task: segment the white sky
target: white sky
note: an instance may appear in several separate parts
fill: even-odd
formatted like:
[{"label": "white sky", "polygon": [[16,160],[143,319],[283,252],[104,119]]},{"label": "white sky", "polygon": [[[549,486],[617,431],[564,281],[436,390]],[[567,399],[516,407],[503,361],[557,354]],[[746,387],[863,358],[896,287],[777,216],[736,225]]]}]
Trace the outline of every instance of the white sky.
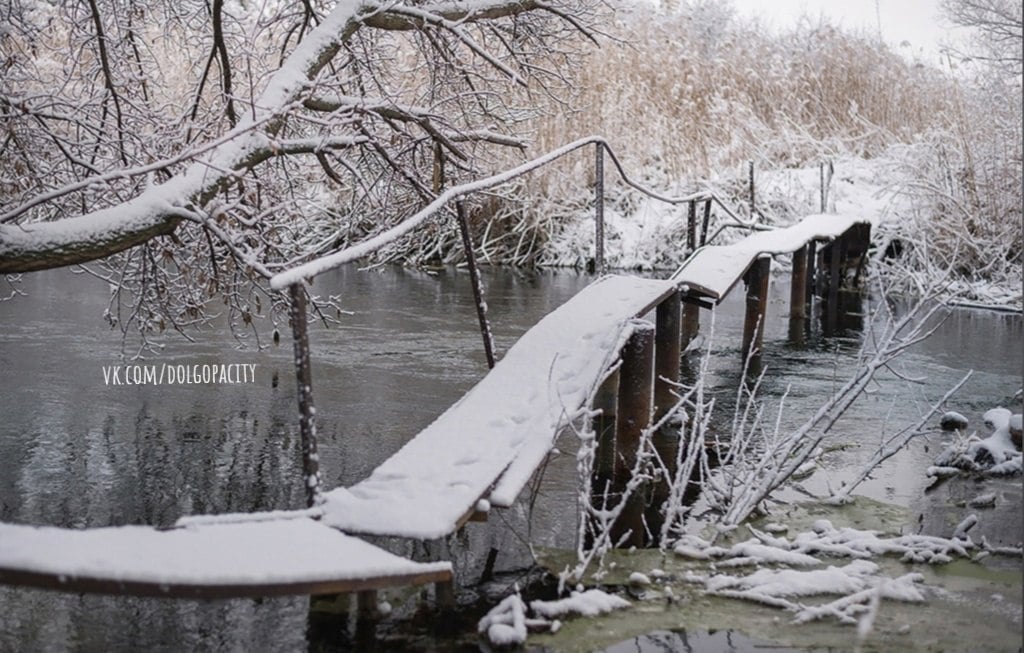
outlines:
[{"label": "white sky", "polygon": [[[938,56],[941,40],[947,40],[950,33],[946,28],[942,19],[938,0],[855,0],[732,0],[739,15],[760,16],[776,28],[792,25],[803,14],[816,18],[823,15],[831,19],[833,23],[849,28],[862,28],[871,34],[877,34],[881,25],[882,38],[897,50],[911,56],[916,55],[933,62]],[[910,43],[910,48],[899,47],[904,40]]]}]

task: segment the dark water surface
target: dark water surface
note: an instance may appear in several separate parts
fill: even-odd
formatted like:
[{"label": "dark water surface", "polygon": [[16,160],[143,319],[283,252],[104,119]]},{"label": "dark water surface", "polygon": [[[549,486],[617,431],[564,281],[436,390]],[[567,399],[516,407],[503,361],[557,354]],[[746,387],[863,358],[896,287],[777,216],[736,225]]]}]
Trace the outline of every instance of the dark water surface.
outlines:
[{"label": "dark water surface", "polygon": [[[193,344],[177,336],[162,336],[163,351],[143,364],[255,363],[255,383],[247,385],[105,386],[102,367],[121,364],[121,337],[101,320],[108,289],[91,278],[60,271],[24,276],[26,296],[0,304],[0,517],[5,522],[76,527],[134,524],[168,525],[181,515],[300,507],[302,498],[290,334],[283,324],[279,347],[243,349],[225,329],[200,333]],[[313,370],[323,477],[328,488],[357,482],[470,388],[486,371],[467,274],[451,269],[431,273],[394,268],[369,273],[347,268],[317,281],[316,292],[339,294],[346,314],[337,327],[312,327]],[[236,650],[361,649],[340,633],[326,632],[308,620],[308,599],[185,601],[68,595],[18,588],[0,588],[0,650]],[[979,430],[981,413],[997,405],[1008,405],[1021,380],[1021,316],[960,310],[949,318],[935,337],[906,355],[901,369],[924,380],[913,385],[888,374],[837,428],[837,440],[850,446],[823,457],[824,470],[806,483],[816,493],[853,475],[881,433],[913,419],[972,367],[977,373],[949,407],[965,414]],[[575,462],[570,445],[549,465],[531,510],[524,503],[470,529],[452,544],[463,580],[475,579],[488,548],[501,547],[498,569],[517,570],[530,561],[524,542],[571,547],[575,533]],[[826,339],[815,329],[799,347],[787,341],[788,286],[774,282],[765,338],[768,397],[789,391],[783,423],[799,424],[848,373],[863,333],[855,328]],[[505,351],[521,333],[592,280],[575,272],[487,271],[488,300],[499,353]],[[945,494],[924,495],[924,471],[941,445],[941,437],[915,443],[860,488],[866,495],[912,508],[937,535],[963,512]],[[736,293],[717,310],[713,384],[727,408],[739,378],[738,357],[743,305],[742,293]],[[1020,519],[983,519],[980,526],[992,541],[1010,544],[1021,540]],[[428,637],[377,644],[381,651],[399,648],[449,650],[457,640]],[[996,485],[1001,506],[1020,505],[1020,478]],[[259,321],[261,342],[271,343],[272,323]],[[395,598],[397,614],[415,622],[411,610]],[[465,591],[459,600],[471,604],[474,594]]]}]

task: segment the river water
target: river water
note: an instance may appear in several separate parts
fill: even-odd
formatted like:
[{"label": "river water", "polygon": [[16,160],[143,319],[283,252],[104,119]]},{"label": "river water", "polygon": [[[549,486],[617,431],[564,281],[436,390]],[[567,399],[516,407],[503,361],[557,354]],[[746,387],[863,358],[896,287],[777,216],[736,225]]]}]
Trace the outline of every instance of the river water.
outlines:
[{"label": "river water", "polygon": [[[142,364],[244,363],[256,366],[254,384],[131,386],[105,384],[103,367],[121,364],[122,338],[101,320],[108,288],[90,277],[57,271],[24,276],[25,295],[0,305],[0,520],[16,523],[78,527],[136,524],[168,525],[181,515],[300,507],[302,500],[290,334],[282,324],[280,345],[257,349],[251,336],[242,343],[222,328],[193,335],[195,343],[174,335],[160,336],[163,351]],[[346,312],[337,326],[311,328],[314,382],[323,477],[328,488],[357,482],[470,388],[486,371],[467,274],[452,268],[422,272],[394,267],[372,272],[346,268],[317,280],[316,292],[338,294]],[[247,650],[346,649],[354,646],[346,637],[311,625],[307,598],[199,602],[67,595],[17,588],[0,588],[0,650]],[[902,370],[924,381],[912,384],[887,374],[836,428],[835,441],[844,446],[822,457],[822,470],[804,484],[813,493],[852,477],[882,433],[913,419],[971,368],[976,374],[950,404],[981,430],[980,414],[997,405],[1008,405],[1021,383],[1022,325],[1020,315],[956,310],[933,337],[904,356]],[[766,325],[764,394],[770,399],[788,390],[784,423],[799,423],[848,375],[863,333],[856,314],[843,321],[848,328],[827,339],[816,326],[799,346],[787,339],[788,286],[780,279],[773,285]],[[473,524],[453,546],[462,579],[475,578],[489,547],[499,547],[498,567],[512,574],[530,562],[524,540],[550,546],[572,546],[575,518],[574,456],[564,454],[552,461],[537,488],[537,501],[515,507],[484,525]],[[526,272],[499,269],[486,271],[487,296],[499,355],[535,322],[590,282],[590,276],[564,271]],[[922,524],[942,535],[963,516],[949,493],[926,495],[924,471],[943,444],[938,436],[915,443],[860,487],[860,493],[914,510]],[[711,385],[727,405],[738,381],[743,302],[739,291],[717,309]],[[1018,518],[982,520],[980,527],[995,544],[1021,541],[1019,479],[996,485],[1003,506]],[[428,638],[413,646],[448,650],[454,641]],[[273,323],[257,321],[261,343],[270,345]],[[414,608],[404,608],[391,630],[402,632],[404,618],[415,622]],[[472,604],[472,590],[465,590],[460,600]],[[391,640],[382,650],[394,649],[403,640]]]}]

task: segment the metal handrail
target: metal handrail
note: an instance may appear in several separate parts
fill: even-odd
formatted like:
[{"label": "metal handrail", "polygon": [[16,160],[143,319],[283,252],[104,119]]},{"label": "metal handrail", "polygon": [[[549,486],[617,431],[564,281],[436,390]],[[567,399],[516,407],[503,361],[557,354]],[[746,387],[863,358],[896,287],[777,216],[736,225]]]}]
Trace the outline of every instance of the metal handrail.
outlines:
[{"label": "metal handrail", "polygon": [[[717,194],[707,190],[679,197],[663,195],[635,181],[628,176],[617,156],[603,137],[589,136],[558,148],[523,164],[488,177],[449,188],[440,194],[424,208],[400,223],[369,239],[281,272],[271,277],[270,286],[278,290],[364,257],[413,231],[429,218],[444,210],[448,204],[473,194],[502,185],[540,168],[588,145],[595,145],[599,164],[596,194],[598,233],[595,261],[598,272],[603,272],[603,244],[600,237],[603,232],[603,166],[600,162],[606,150],[624,183],[651,198],[675,205],[686,203],[714,202],[727,214],[731,221],[717,230],[712,238],[718,235],[723,228],[743,228],[760,231],[765,228],[754,220],[745,221],[735,214]],[[689,242],[690,248],[695,249],[696,242]]]}]

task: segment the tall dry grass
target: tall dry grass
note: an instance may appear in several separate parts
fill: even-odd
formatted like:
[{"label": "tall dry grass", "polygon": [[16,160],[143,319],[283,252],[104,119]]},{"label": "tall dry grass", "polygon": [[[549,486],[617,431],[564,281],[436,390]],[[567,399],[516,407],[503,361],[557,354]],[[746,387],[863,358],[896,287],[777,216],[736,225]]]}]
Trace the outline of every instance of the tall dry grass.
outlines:
[{"label": "tall dry grass", "polygon": [[[569,103],[543,106],[531,124],[535,154],[585,135],[605,135],[630,172],[656,188],[685,192],[707,182],[743,198],[745,162],[753,159],[760,169],[802,166],[833,157],[892,158],[900,169],[898,192],[911,196],[915,216],[896,227],[907,240],[924,239],[930,244],[911,264],[916,270],[950,271],[965,287],[989,280],[1019,288],[1021,240],[1021,118],[1020,81],[967,76],[911,61],[869,35],[846,31],[821,20],[804,19],[790,29],[775,32],[753,21],[738,19],[724,4],[697,1],[666,11],[641,6],[618,11],[608,25],[608,38],[580,58]],[[488,242],[491,260],[521,262],[554,260],[543,253],[547,239],[560,237],[567,223],[588,214],[592,200],[592,163],[582,156],[573,164],[551,167],[523,188],[532,195],[523,207],[505,206],[495,214],[504,227],[489,222],[480,227],[503,236],[499,242]],[[608,176],[610,202],[624,213],[638,201],[635,192],[616,185],[614,174]]]},{"label": "tall dry grass", "polygon": [[605,134],[631,169],[660,168],[668,177],[707,177],[751,159],[770,166],[792,166],[839,153],[873,157],[895,142],[909,142],[915,135],[945,123],[956,109],[949,92],[951,80],[936,69],[915,65],[871,38],[842,30],[825,22],[804,20],[788,31],[776,33],[755,22],[745,21],[702,4],[670,14],[639,7],[618,14],[603,47],[589,51],[579,65],[573,114],[556,108],[535,122],[537,150],[544,150],[577,136],[593,133]]}]

